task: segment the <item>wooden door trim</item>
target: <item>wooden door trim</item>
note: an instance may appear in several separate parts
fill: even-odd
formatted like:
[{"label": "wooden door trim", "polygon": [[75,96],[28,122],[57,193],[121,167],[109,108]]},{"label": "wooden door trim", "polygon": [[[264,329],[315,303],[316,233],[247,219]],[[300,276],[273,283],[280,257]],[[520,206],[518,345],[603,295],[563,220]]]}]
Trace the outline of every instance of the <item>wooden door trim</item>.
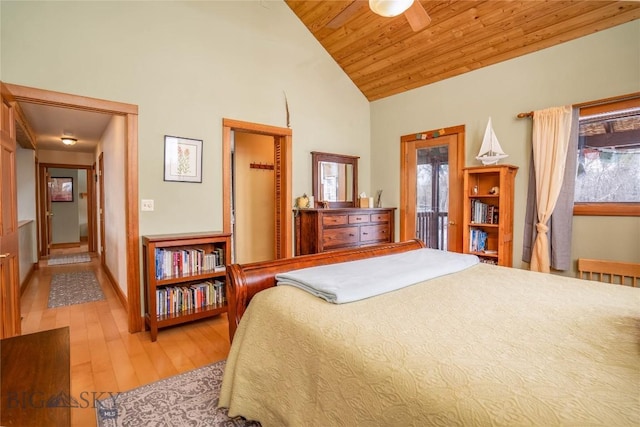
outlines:
[{"label": "wooden door trim", "polygon": [[[7,338],[21,334],[20,295],[18,218],[17,211],[16,153],[17,149],[15,121],[15,109],[16,101],[4,83],[0,82],[0,152],[0,161],[4,161],[5,149],[9,158],[8,172],[3,168],[7,165],[0,166],[0,181],[2,181],[2,189],[0,203],[0,211],[2,215],[0,219],[0,250],[4,256],[0,260],[0,338]],[[10,203],[9,207],[3,206],[5,202]],[[9,178],[9,182],[4,181],[5,177]]]},{"label": "wooden door trim", "polygon": [[292,257],[292,217],[291,213],[292,199],[291,195],[292,135],[292,130],[288,128],[282,128],[273,126],[223,118],[223,159],[222,163],[223,187],[223,232],[232,233],[231,220],[231,196],[232,192],[231,183],[232,168],[231,161],[231,137],[232,131],[241,131],[256,134],[266,135],[274,137],[274,150],[278,151],[277,156],[280,160],[274,166],[276,181],[279,185],[275,192],[276,198],[275,208],[276,228],[276,258]]},{"label": "wooden door trim", "polygon": [[125,118],[125,133],[124,137],[125,151],[125,166],[124,170],[125,188],[125,224],[127,240],[125,245],[127,270],[127,303],[125,307],[128,313],[128,328],[131,333],[143,330],[144,324],[142,314],[140,288],[140,247],[138,201],[138,106],[136,105],[93,98],[5,83],[6,87],[16,100],[26,102],[87,111],[99,112],[122,116]]},{"label": "wooden door trim", "polygon": [[[465,162],[465,125],[456,126],[421,132],[401,136],[400,141],[401,145],[400,168],[400,242],[409,239],[416,237],[409,235],[410,228],[408,214],[411,210],[410,204],[416,197],[411,198],[412,190],[409,182],[409,172],[406,167],[408,160],[409,143],[425,140],[432,140],[442,136],[456,135],[456,166],[457,178],[449,189],[450,195],[458,195],[458,197],[450,197],[449,204],[456,204],[458,213],[458,217],[449,220],[454,222],[454,227],[449,227],[449,232],[454,232],[455,236],[454,240],[459,251],[461,251],[462,245],[462,235],[460,226],[462,219],[462,203],[463,199],[462,194],[463,170]],[[451,248],[448,250],[454,250],[457,248]]]},{"label": "wooden door trim", "polygon": [[96,195],[95,174],[96,164],[95,161],[87,172],[87,201],[88,213],[87,211],[88,219],[88,252],[96,252],[96,238],[97,234],[96,225]]},{"label": "wooden door trim", "polygon": [[104,200],[105,202],[104,193],[104,153],[100,152],[98,159],[98,184],[100,195],[98,202],[98,209],[99,213],[98,217],[99,229],[99,233],[101,237],[100,242],[100,249],[99,247],[101,265],[105,266],[105,241],[104,237],[105,231],[104,208]]}]

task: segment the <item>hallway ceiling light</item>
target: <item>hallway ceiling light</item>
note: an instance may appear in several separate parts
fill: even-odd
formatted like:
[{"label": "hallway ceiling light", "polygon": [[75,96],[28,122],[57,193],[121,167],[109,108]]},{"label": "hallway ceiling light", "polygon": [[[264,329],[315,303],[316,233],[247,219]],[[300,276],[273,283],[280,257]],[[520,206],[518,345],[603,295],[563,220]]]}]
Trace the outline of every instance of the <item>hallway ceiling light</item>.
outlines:
[{"label": "hallway ceiling light", "polygon": [[76,144],[77,140],[78,139],[70,137],[64,136],[66,137],[62,137],[61,139],[63,143],[64,144],[69,146],[74,145]]}]

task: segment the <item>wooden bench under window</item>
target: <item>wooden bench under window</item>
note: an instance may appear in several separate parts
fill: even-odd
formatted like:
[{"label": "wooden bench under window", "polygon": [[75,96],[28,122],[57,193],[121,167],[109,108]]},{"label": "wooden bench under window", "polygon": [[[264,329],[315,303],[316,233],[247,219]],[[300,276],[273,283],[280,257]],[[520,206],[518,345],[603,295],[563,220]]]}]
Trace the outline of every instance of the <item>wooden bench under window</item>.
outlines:
[{"label": "wooden bench under window", "polygon": [[586,259],[578,259],[578,277],[582,279],[595,280],[602,282],[632,286],[637,287],[640,280],[640,264],[636,263],[620,262],[604,260]]}]

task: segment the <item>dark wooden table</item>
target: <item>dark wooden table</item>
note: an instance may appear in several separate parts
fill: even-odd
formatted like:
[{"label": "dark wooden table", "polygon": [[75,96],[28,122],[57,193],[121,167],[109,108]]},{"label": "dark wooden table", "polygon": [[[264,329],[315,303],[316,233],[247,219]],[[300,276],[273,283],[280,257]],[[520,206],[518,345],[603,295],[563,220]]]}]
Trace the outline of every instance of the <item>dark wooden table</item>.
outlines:
[{"label": "dark wooden table", "polygon": [[0,370],[1,384],[0,425],[25,427],[38,426],[70,426],[70,404],[73,398],[70,394],[70,358],[69,327],[56,329],[0,340]]}]

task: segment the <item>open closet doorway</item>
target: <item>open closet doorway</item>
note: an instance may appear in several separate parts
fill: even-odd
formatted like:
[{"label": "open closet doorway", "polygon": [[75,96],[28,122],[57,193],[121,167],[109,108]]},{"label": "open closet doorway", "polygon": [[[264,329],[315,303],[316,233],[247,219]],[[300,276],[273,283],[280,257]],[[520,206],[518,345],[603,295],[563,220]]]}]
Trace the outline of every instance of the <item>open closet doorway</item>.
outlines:
[{"label": "open closet doorway", "polygon": [[292,256],[292,209],[291,186],[291,129],[238,121],[223,118],[223,231],[232,234],[232,261],[243,263],[276,259]]},{"label": "open closet doorway", "polygon": [[401,195],[400,218],[400,241],[418,238],[431,248],[458,252],[462,252],[462,235],[460,226],[462,219],[462,184],[464,160],[464,145],[465,129],[463,125],[455,127],[401,136]]},{"label": "open closet doorway", "polygon": [[93,178],[95,171],[93,166],[54,164],[43,163],[39,165],[40,191],[41,196],[39,208],[42,227],[40,229],[40,257],[48,257],[52,250],[58,248],[64,248],[72,252],[96,252],[96,244],[95,186]]},{"label": "open closet doorway", "polygon": [[275,230],[275,167],[274,163],[275,153],[273,137],[266,135],[255,134],[236,130],[233,134],[232,143],[232,197],[231,201],[234,262],[239,263],[244,263],[271,260],[276,259]]}]

